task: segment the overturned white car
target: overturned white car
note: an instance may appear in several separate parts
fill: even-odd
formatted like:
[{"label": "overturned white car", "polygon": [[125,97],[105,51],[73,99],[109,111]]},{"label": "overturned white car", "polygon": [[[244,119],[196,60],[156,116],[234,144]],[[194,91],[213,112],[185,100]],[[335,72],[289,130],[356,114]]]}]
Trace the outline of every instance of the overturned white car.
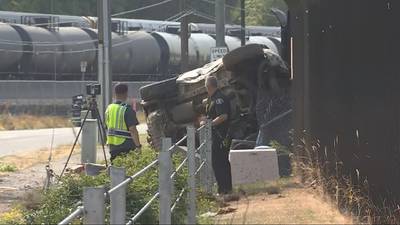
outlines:
[{"label": "overturned white car", "polygon": [[162,137],[171,137],[175,142],[186,133],[185,127],[188,123],[198,125],[199,118],[205,113],[205,101],[207,94],[204,84],[206,76],[212,75],[218,78],[220,89],[227,95],[231,102],[231,110],[230,133],[233,140],[230,149],[252,148],[258,145],[268,145],[270,141],[275,140],[284,145],[289,145],[289,131],[291,126],[290,119],[291,106],[289,90],[291,82],[287,65],[277,53],[260,45],[252,44],[237,49],[227,54],[224,58],[208,64],[203,67],[185,73],[175,78],[151,84],[141,89],[142,104],[147,117],[149,141],[156,149],[160,149],[160,141]]}]

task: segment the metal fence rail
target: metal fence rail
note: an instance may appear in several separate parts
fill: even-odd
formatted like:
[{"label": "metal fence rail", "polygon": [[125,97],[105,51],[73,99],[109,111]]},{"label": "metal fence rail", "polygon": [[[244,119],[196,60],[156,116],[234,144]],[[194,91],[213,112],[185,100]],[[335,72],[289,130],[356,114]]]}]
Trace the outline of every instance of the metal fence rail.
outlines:
[{"label": "metal fence rail", "polygon": [[[159,224],[171,224],[171,218],[175,208],[183,198],[185,192],[187,192],[187,224],[196,224],[196,186],[198,185],[210,194],[212,190],[213,178],[211,163],[211,121],[207,121],[207,124],[196,130],[193,126],[187,126],[187,135],[172,145],[170,137],[162,139],[162,149],[157,160],[155,160],[139,171],[132,176],[126,177],[124,168],[110,167],[111,187],[107,192],[104,188],[95,188],[89,187],[84,189],[84,205],[80,206],[63,220],[58,224],[68,224],[83,215],[83,224],[90,224],[105,223],[105,202],[109,197],[110,203],[110,224],[134,224],[158,197],[159,199]],[[132,214],[131,218],[126,219],[126,197],[127,185],[143,175],[157,164],[159,165],[159,191],[153,195],[149,201],[136,213]],[[187,188],[181,189],[176,199],[172,201],[173,180],[186,164],[188,169]],[[173,171],[172,160],[173,150],[186,140],[187,144],[186,156],[178,166]],[[198,148],[196,148],[195,133],[199,134],[200,143]],[[199,182],[196,182],[196,176],[200,173]]]},{"label": "metal fence rail", "polygon": [[82,215],[84,213],[84,209],[83,206],[79,206],[78,208],[62,221],[58,224],[63,225],[65,225],[70,223],[75,219]]}]

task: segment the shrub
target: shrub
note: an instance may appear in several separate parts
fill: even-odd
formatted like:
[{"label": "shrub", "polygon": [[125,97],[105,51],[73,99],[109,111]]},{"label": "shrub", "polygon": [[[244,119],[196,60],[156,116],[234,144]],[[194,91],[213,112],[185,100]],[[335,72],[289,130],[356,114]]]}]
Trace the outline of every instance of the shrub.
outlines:
[{"label": "shrub", "polygon": [[53,187],[47,191],[43,191],[40,204],[36,209],[26,211],[26,223],[31,224],[56,224],[61,221],[74,210],[76,209],[77,203],[81,201],[83,192],[83,187],[92,186],[100,186],[109,183],[109,180],[105,173],[95,177],[86,176],[82,175],[67,175],[63,177],[60,184]]},{"label": "shrub", "polygon": [[11,225],[24,224],[25,222],[23,214],[23,210],[20,209],[22,208],[17,207],[12,209],[8,212],[4,213],[1,215],[0,216],[0,224],[7,224]]},{"label": "shrub", "polygon": [[[83,187],[92,187],[104,185],[109,186],[110,180],[106,172],[104,172],[95,177],[91,177],[82,175],[67,175],[61,179],[61,183],[42,193],[41,201],[37,208],[29,210],[25,210],[25,222],[29,224],[56,224],[61,221],[74,210],[82,199]],[[139,211],[158,190],[158,167],[155,166],[129,185],[127,191],[127,218],[130,218]],[[132,175],[140,170],[157,158],[157,153],[150,149],[144,149],[142,153],[132,152],[124,156],[116,158],[113,164],[118,167],[125,167],[127,176]],[[158,199],[151,206],[139,219],[136,223],[143,224],[154,224],[158,223]],[[176,208],[173,215],[173,223],[178,224],[183,224],[186,213],[185,201],[186,193],[181,202]],[[178,195],[181,189],[186,186],[187,171],[184,168],[177,176],[174,182],[176,195]],[[183,158],[181,154],[175,154],[173,160],[175,167],[182,162]],[[82,222],[77,220],[77,223]]]},{"label": "shrub", "polygon": [[13,172],[17,171],[17,167],[15,165],[3,163],[0,162],[0,172]]}]

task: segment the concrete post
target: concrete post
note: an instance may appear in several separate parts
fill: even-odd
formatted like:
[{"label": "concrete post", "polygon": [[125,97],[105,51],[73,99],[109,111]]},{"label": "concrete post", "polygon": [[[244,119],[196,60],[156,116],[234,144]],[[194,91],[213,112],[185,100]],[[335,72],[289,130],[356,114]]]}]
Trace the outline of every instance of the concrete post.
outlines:
[{"label": "concrete post", "polygon": [[95,119],[87,119],[84,125],[82,130],[81,151],[81,162],[82,164],[87,163],[96,163],[97,155],[97,120]]},{"label": "concrete post", "polygon": [[162,141],[161,151],[159,155],[159,195],[160,193],[159,202],[159,224],[171,224],[171,199],[172,181],[170,177],[172,170],[172,162],[170,153],[168,150],[171,146],[171,138],[163,138]]},{"label": "concrete post", "polygon": [[241,10],[241,46],[244,46],[246,43],[246,28],[245,11],[245,0],[240,0]]},{"label": "concrete post", "polygon": [[187,145],[188,149],[187,153],[188,161],[187,159],[188,167],[188,189],[189,187],[188,194],[187,216],[187,224],[196,224],[196,182],[195,178],[196,166],[195,156],[196,152],[195,141],[195,128],[192,126],[188,126],[187,129]]},{"label": "concrete post", "polygon": [[105,196],[104,198],[105,188],[103,187],[95,187],[97,188],[89,187],[85,187],[83,191],[83,201],[85,213],[84,212],[83,224],[105,224]]},{"label": "concrete post", "polygon": [[211,120],[207,120],[205,129],[206,131],[206,142],[205,146],[206,162],[206,172],[207,176],[206,180],[206,192],[210,194],[212,193],[212,190],[214,182],[214,172],[212,166],[212,127]]},{"label": "concrete post", "polygon": [[[124,186],[111,193],[110,198],[110,224],[125,224],[126,208],[126,186]],[[112,166],[110,168],[111,184],[112,188],[116,186],[122,182],[126,179],[126,175],[125,168],[119,168]]]},{"label": "concrete post", "polygon": [[216,28],[216,46],[219,47],[226,47],[225,40],[225,0],[216,0],[215,3],[215,8]]},{"label": "concrete post", "polygon": [[97,4],[98,6],[98,34],[99,42],[98,47],[99,51],[98,58],[98,78],[102,88],[99,104],[100,112],[104,119],[105,108],[111,103],[112,97],[112,77],[111,58],[112,60],[111,51],[112,44],[111,37],[111,14],[110,16],[111,9],[110,0],[99,0]]}]

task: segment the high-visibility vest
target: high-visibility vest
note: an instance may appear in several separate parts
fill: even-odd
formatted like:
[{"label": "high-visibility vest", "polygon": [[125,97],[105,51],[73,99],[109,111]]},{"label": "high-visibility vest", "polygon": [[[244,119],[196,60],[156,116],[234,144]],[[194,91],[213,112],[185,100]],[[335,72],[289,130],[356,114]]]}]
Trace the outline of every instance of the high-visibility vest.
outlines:
[{"label": "high-visibility vest", "polygon": [[121,104],[113,103],[107,107],[105,115],[106,115],[105,122],[108,130],[107,131],[107,144],[115,145],[119,145],[123,144],[126,139],[132,139],[129,131],[126,125],[124,116],[128,106],[124,103]]}]

